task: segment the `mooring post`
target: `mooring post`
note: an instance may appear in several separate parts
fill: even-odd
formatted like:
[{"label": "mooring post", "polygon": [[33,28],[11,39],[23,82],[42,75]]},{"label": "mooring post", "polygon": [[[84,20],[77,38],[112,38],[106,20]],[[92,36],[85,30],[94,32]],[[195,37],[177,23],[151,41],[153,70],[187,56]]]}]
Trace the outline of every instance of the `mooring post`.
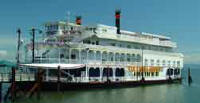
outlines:
[{"label": "mooring post", "polygon": [[10,74],[12,74],[11,78],[12,76],[11,81],[11,101],[14,102],[15,96],[16,95],[15,90],[15,85],[16,87],[15,80],[15,75],[16,71],[15,67],[12,67],[12,73]]},{"label": "mooring post", "polygon": [[38,84],[37,93],[37,98],[39,101],[40,97],[40,92],[41,88],[42,76],[42,72],[41,68],[38,68],[37,76],[37,80],[36,78]]},{"label": "mooring post", "polygon": [[190,85],[192,83],[192,79],[191,75],[190,68],[188,68],[188,84]]},{"label": "mooring post", "polygon": [[1,80],[3,83],[3,73],[1,73]]},{"label": "mooring post", "polygon": [[2,83],[0,83],[0,103],[4,102],[3,101],[2,96]]},{"label": "mooring post", "polygon": [[58,93],[60,90],[60,86],[61,82],[60,79],[61,75],[60,66],[58,66],[58,70],[57,79],[57,89]]}]

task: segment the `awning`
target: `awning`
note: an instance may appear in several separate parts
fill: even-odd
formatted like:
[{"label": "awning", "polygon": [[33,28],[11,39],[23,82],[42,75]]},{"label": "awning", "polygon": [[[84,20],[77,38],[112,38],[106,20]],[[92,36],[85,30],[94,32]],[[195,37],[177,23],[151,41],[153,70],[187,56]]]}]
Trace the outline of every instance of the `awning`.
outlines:
[{"label": "awning", "polygon": [[34,63],[32,64],[20,64],[20,66],[30,67],[34,68],[49,69],[57,69],[59,65],[60,67],[60,69],[76,69],[80,68],[85,67],[85,64],[54,64],[56,63],[48,64],[44,64],[40,63],[42,64],[37,63],[39,64]]}]

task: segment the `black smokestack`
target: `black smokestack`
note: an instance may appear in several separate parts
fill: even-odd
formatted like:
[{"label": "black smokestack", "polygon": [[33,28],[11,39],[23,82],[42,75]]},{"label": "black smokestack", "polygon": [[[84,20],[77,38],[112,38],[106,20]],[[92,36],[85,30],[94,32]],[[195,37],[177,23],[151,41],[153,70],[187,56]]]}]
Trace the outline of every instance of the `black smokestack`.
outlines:
[{"label": "black smokestack", "polygon": [[81,16],[77,16],[76,19],[76,23],[77,25],[81,25]]},{"label": "black smokestack", "polygon": [[115,18],[116,20],[115,25],[117,28],[117,34],[120,34],[120,15],[121,11],[120,10],[116,10],[115,13]]}]

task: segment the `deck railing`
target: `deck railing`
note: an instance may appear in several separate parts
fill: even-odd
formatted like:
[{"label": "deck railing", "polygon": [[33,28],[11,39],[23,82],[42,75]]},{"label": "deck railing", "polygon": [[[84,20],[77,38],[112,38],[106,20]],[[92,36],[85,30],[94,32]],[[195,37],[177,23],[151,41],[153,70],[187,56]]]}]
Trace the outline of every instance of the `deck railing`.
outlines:
[{"label": "deck railing", "polygon": [[[19,73],[15,74],[15,81],[34,81],[35,79],[35,74],[31,74],[27,73],[29,74],[25,73]],[[12,73],[0,73],[0,82],[10,82],[12,77],[11,74]]]},{"label": "deck railing", "polygon": [[[72,59],[65,59],[61,58],[63,59],[55,58],[36,58],[35,61],[35,63],[57,63],[72,64],[84,64],[99,65],[139,65],[137,66],[141,65],[141,62],[135,62],[119,61],[109,61],[93,60],[88,60]],[[27,61],[26,63],[28,63]]]}]

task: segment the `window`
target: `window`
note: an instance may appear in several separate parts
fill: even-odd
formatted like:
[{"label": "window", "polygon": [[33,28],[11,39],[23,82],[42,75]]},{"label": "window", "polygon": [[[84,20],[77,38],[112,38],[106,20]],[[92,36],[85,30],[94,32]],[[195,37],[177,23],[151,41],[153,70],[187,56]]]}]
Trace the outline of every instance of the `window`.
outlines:
[{"label": "window", "polygon": [[177,66],[180,67],[180,61],[177,61]]},{"label": "window", "polygon": [[168,66],[171,66],[171,61],[168,61]]},{"label": "window", "polygon": [[144,65],[147,66],[148,66],[148,60],[146,58],[145,61]]},{"label": "window", "polygon": [[64,58],[64,54],[60,54],[60,58]]},{"label": "window", "polygon": [[93,42],[91,43],[94,45],[97,43]]},{"label": "window", "polygon": [[91,43],[90,40],[84,40],[83,43],[90,44]]},{"label": "window", "polygon": [[163,60],[162,65],[165,66],[165,60]]},{"label": "window", "polygon": [[154,66],[154,61],[155,60],[151,59],[151,66]]},{"label": "window", "polygon": [[102,29],[103,32],[107,32],[107,29]]},{"label": "window", "polygon": [[160,66],[160,62],[161,61],[157,60],[157,66]]},{"label": "window", "polygon": [[151,72],[151,76],[154,76],[154,72]]},{"label": "window", "polygon": [[71,54],[71,59],[76,59],[76,55],[75,54]]},{"label": "window", "polygon": [[127,45],[127,48],[131,48],[131,46],[129,45]]},{"label": "window", "polygon": [[135,54],[132,54],[131,58],[132,56],[132,62],[135,62]]},{"label": "window", "polygon": [[124,61],[124,59],[125,55],[123,54],[121,54],[120,61]]},{"label": "window", "polygon": [[96,41],[96,45],[99,45],[99,41]]},{"label": "window", "polygon": [[111,46],[115,46],[116,44],[115,43],[111,43]]},{"label": "window", "polygon": [[73,27],[71,27],[71,30],[73,30]]},{"label": "window", "polygon": [[173,67],[175,67],[175,61],[173,61]]},{"label": "window", "polygon": [[127,55],[127,61],[130,62],[130,56]]},{"label": "window", "polygon": [[141,56],[138,54],[136,58],[136,61],[139,62],[141,61]]},{"label": "window", "polygon": [[150,72],[149,73],[148,71],[147,76],[150,76]]},{"label": "window", "polygon": [[90,44],[92,43],[88,40],[87,43]]},{"label": "window", "polygon": [[159,72],[156,72],[156,76],[159,76]]}]

